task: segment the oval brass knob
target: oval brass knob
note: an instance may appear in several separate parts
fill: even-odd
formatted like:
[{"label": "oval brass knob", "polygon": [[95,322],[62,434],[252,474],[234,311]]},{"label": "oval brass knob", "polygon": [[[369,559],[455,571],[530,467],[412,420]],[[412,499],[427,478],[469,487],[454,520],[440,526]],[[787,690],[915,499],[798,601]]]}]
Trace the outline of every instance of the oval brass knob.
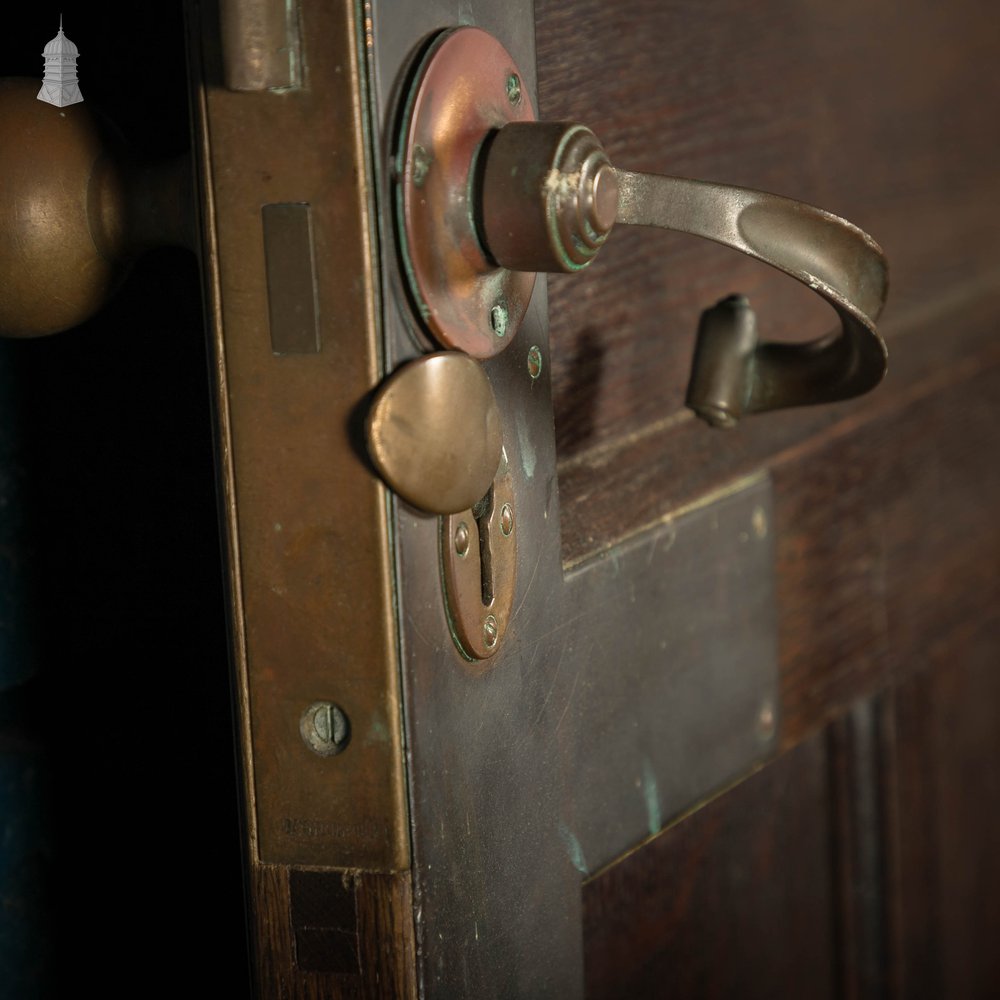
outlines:
[{"label": "oval brass knob", "polygon": [[481,365],[465,354],[452,351],[424,355],[394,372],[377,391],[366,421],[367,449],[382,478],[396,493],[421,510],[439,514],[453,514],[474,506],[488,492],[500,464],[503,444],[499,411],[491,385]]},{"label": "oval brass knob", "polygon": [[711,239],[771,265],[809,286],[833,306],[842,324],[839,331],[805,344],[758,343],[755,314],[743,296],[731,296],[703,314],[686,404],[714,426],[732,427],[742,415],[785,407],[830,402],[864,393],[877,385],[886,371],[886,347],[875,326],[887,293],[887,264],[878,244],[850,222],[815,207],[767,193],[737,187],[614,169],[594,133],[577,123],[508,123],[493,137],[486,154],[481,191],[482,234],[493,259],[504,268],[540,271],[577,271],[591,261],[616,223],[673,229]]},{"label": "oval brass knob", "polygon": [[0,275],[0,335],[32,338],[77,326],[99,310],[119,282],[130,260],[146,247],[162,243],[194,246],[191,169],[188,158],[153,167],[138,166],[112,128],[83,102],[62,108],[37,100],[38,80],[0,79]]}]

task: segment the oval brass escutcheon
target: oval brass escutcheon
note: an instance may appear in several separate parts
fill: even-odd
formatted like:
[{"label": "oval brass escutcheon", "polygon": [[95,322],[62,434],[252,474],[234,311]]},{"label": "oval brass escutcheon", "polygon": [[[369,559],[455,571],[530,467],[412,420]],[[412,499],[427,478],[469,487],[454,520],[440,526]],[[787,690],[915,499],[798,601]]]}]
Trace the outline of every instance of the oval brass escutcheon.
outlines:
[{"label": "oval brass escutcheon", "polygon": [[385,482],[404,499],[420,509],[439,515],[468,509],[486,494],[500,463],[502,443],[499,412],[493,391],[481,364],[459,352],[437,352],[409,362],[390,376],[376,394],[366,425],[367,446],[372,459]]},{"label": "oval brass escutcheon", "polygon": [[469,509],[441,519],[441,550],[446,608],[451,632],[459,650],[466,659],[473,661],[491,658],[500,647],[511,616],[516,578],[517,532],[513,479],[503,458],[500,471],[485,496]]}]

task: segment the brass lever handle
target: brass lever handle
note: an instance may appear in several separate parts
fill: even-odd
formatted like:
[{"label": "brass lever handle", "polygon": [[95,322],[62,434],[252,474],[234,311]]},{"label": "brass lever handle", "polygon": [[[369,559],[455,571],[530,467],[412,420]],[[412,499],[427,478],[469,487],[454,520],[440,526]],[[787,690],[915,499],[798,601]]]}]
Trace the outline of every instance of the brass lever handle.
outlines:
[{"label": "brass lever handle", "polygon": [[519,271],[576,271],[591,261],[616,223],[673,229],[710,239],[763,261],[808,285],[831,304],[841,320],[841,330],[805,344],[758,342],[755,316],[744,296],[731,296],[703,314],[686,404],[713,426],[731,427],[742,415],[801,405],[830,402],[865,393],[879,383],[886,370],[886,347],[875,326],[887,294],[887,264],[878,244],[850,222],[812,206],[759,191],[692,180],[630,172],[614,168],[594,134],[580,124],[517,122],[501,127],[487,147],[481,190],[482,235],[493,259],[500,266]]}]

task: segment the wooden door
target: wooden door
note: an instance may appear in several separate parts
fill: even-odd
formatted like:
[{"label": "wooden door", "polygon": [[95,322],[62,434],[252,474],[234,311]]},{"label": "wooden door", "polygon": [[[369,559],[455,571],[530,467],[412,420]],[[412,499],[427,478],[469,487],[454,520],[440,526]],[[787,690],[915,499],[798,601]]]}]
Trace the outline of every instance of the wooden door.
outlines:
[{"label": "wooden door", "polygon": [[[980,70],[997,25],[989,10],[807,5],[704,7],[538,3],[534,24],[521,8],[372,5],[364,20],[385,371],[432,347],[411,311],[392,218],[394,126],[415,56],[436,30],[472,22],[498,35],[514,57],[543,117],[589,123],[622,165],[762,187],[821,204],[863,225],[885,244],[895,277],[885,324],[893,362],[887,383],[858,402],[756,418],[727,436],[699,426],[680,406],[698,311],[735,289],[751,294],[774,338],[812,338],[829,318],[807,293],[752,263],[684,238],[618,232],[586,274],[549,280],[511,347],[486,366],[505,414],[505,444],[521,476],[516,508],[520,563],[512,628],[488,668],[467,664],[453,646],[439,580],[439,525],[399,501],[389,507],[407,789],[407,857],[400,869],[347,883],[291,865],[271,867],[259,924],[270,984],[295,980],[288,954],[307,955],[298,989],[421,989],[426,996],[987,995],[997,979],[992,954],[996,788],[987,763],[997,751],[993,395],[992,306],[997,240],[982,211],[995,193],[994,138],[979,126],[997,94]],[[528,346],[541,346],[544,375],[532,383],[525,366]],[[392,958],[372,945],[388,932],[395,943]],[[361,944],[333,957],[343,931]]]},{"label": "wooden door", "polygon": [[[997,989],[1000,704],[997,564],[997,263],[996,16],[987,4],[688,4],[537,1],[535,6],[301,2],[296,23],[304,76],[290,91],[229,92],[217,7],[190,3],[186,27],[205,238],[202,256],[214,409],[203,391],[196,268],[177,255],[140,267],[111,313],[75,341],[12,345],[7,352],[32,389],[25,410],[46,555],[38,604],[52,610],[30,717],[57,787],[57,870],[48,895],[59,951],[114,971],[124,996],[153,961],[177,992],[187,984],[191,949],[228,976],[227,996],[246,992],[222,641],[229,609],[254,981],[261,997],[991,996]],[[863,400],[749,419],[729,434],[703,428],[681,406],[698,312],[731,291],[749,293],[774,339],[810,339],[832,320],[825,307],[779,274],[689,237],[619,230],[584,274],[549,278],[510,348],[486,366],[504,411],[505,441],[519,469],[517,614],[489,666],[470,665],[455,649],[440,588],[438,520],[387,496],[365,459],[359,429],[369,391],[405,360],[432,348],[405,295],[392,219],[389,162],[396,109],[415,54],[434,31],[472,22],[497,35],[515,58],[541,117],[588,123],[622,166],[760,187],[824,206],[870,230],[890,257],[889,379]],[[274,339],[263,205],[308,206],[317,340],[290,352]],[[343,753],[320,757],[299,734],[304,712],[329,700],[348,714],[352,738]],[[110,953],[95,923],[65,916],[66,887],[75,899],[110,893],[121,916]],[[89,718],[87,784],[67,770],[62,736]],[[209,429],[214,428],[226,568],[216,564]],[[147,314],[168,285],[169,308],[156,308],[153,355],[136,340],[130,316]],[[80,648],[108,663],[107,690],[72,668]],[[132,53],[149,70],[161,25],[149,21]],[[164,899],[199,900],[177,931]],[[542,347],[542,377],[528,375],[527,347]],[[78,394],[100,377],[106,410]],[[128,134],[138,108],[112,108]],[[156,427],[157,461],[144,460]]]},{"label": "wooden door", "polygon": [[996,139],[977,124],[996,112],[997,89],[978,53],[997,40],[998,18],[982,5],[746,4],[639,4],[626,17],[612,4],[537,4],[540,104],[546,117],[587,119],[623,163],[780,191],[840,212],[877,236],[890,260],[891,292],[882,325],[891,355],[884,386],[857,402],[749,420],[732,435],[712,435],[677,408],[698,308],[727,291],[747,290],[782,336],[793,337],[822,320],[799,290],[710,246],[631,233],[611,246],[581,284],[558,276],[549,283],[563,559],[576,559],[740,476],[765,472],[772,490],[779,713],[779,745],[763,768],[583,884],[585,980],[588,996],[986,996],[996,992],[998,785],[990,773],[1000,745],[997,687],[1000,641],[996,612],[997,510],[996,351],[993,340],[998,244],[979,207],[996,201]]}]

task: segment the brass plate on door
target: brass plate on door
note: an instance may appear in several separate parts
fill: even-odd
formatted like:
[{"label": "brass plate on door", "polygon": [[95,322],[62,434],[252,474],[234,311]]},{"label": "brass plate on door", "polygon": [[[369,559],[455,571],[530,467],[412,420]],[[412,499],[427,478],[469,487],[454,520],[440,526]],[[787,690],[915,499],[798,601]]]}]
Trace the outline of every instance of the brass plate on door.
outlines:
[{"label": "brass plate on door", "polygon": [[[204,222],[204,255],[219,434],[218,458],[225,519],[240,742],[252,862],[399,872],[410,865],[385,489],[358,458],[349,435],[355,407],[378,382],[379,368],[371,231],[372,190],[362,117],[358,11],[352,4],[303,4],[303,58],[313,81],[337,81],[337,85],[235,94],[220,87],[219,44],[211,18],[191,18],[191,48],[207,65],[195,67],[196,158]],[[280,261],[292,245],[300,266],[289,274]]]},{"label": "brass plate on door", "polygon": [[450,629],[459,650],[467,660],[482,660],[492,657],[500,647],[510,619],[516,582],[517,552],[516,511],[512,475],[504,454],[497,477],[484,497],[471,509],[441,518],[441,557],[443,570],[444,596]]},{"label": "brass plate on door", "polygon": [[484,253],[477,231],[472,186],[467,182],[490,134],[510,122],[534,121],[533,103],[514,59],[500,43],[484,30],[468,28],[444,33],[434,41],[417,72],[416,83],[407,100],[394,164],[396,213],[403,264],[417,311],[439,343],[479,358],[489,358],[505,348],[519,326],[531,296],[536,276],[499,267]]}]

